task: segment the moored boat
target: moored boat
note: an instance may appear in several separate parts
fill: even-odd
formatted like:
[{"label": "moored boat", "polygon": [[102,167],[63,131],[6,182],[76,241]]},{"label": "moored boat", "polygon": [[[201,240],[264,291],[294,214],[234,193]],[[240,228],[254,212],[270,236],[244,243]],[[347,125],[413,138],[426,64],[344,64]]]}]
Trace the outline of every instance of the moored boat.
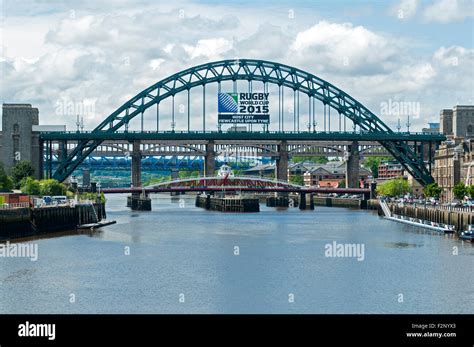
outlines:
[{"label": "moored boat", "polygon": [[459,239],[470,242],[474,242],[474,227],[473,225],[469,225],[467,230],[463,231],[459,236]]}]

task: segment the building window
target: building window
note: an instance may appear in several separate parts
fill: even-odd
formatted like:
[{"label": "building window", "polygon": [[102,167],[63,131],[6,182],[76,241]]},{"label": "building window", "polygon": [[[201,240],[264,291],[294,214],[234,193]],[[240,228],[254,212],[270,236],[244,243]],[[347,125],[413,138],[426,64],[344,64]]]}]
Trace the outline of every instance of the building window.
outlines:
[{"label": "building window", "polygon": [[473,131],[473,126],[471,125],[469,125],[467,130],[468,134],[471,134]]},{"label": "building window", "polygon": [[19,134],[19,124],[17,123],[16,122],[13,126],[13,133],[15,134]]}]

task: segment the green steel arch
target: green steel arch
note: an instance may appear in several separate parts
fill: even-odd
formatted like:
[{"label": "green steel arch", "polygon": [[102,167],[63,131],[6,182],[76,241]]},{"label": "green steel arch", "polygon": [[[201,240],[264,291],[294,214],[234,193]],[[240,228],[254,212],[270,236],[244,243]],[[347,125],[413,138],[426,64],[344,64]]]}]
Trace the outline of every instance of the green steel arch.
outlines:
[{"label": "green steel arch", "polygon": [[[91,132],[96,135],[114,132],[124,128],[127,132],[129,121],[141,114],[150,107],[178,93],[189,90],[195,87],[217,82],[243,80],[270,83],[293,89],[319,100],[349,119],[364,132],[371,133],[394,133],[391,129],[373,113],[363,105],[345,92],[326,81],[312,74],[290,66],[274,62],[251,59],[239,59],[212,62],[192,67],[172,75],[158,82],[142,91],[126,102],[111,114]],[[423,162],[411,148],[408,144],[402,141],[381,141],[380,143],[393,155],[416,180],[423,184],[432,183],[433,179]],[[97,139],[80,141],[75,149],[71,151],[59,165],[53,176],[57,180],[64,181],[78,166],[102,141]]]}]

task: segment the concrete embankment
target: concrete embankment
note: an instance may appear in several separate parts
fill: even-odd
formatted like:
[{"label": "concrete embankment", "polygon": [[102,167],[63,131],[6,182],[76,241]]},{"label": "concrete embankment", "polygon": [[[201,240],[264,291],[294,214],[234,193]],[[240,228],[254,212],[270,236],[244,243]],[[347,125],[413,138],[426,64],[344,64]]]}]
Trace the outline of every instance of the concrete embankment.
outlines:
[{"label": "concrete embankment", "polygon": [[98,222],[106,218],[105,203],[95,203],[93,204],[78,204],[72,207],[68,206],[50,206],[39,208],[16,208],[0,210],[0,240],[5,240],[48,232],[52,232],[70,230],[76,229],[78,225]]},{"label": "concrete embankment", "polygon": [[10,235],[14,235],[17,233],[22,237],[21,233],[26,233],[23,235],[28,235],[31,231],[31,209],[27,207],[23,208],[5,209],[0,210],[0,240],[4,240],[10,238]]},{"label": "concrete embankment", "polygon": [[[470,212],[457,210],[446,207],[429,207],[421,206],[403,205],[389,203],[388,206],[392,214],[419,219],[436,223],[451,225],[453,225],[458,233],[468,229],[468,225],[474,224],[474,213]],[[379,208],[379,215],[384,215],[383,211]]]},{"label": "concrete embankment", "polygon": [[366,200],[360,199],[342,198],[326,197],[314,196],[314,205],[320,206],[333,207],[347,207],[351,208],[370,209],[377,209],[378,204],[377,200]]}]

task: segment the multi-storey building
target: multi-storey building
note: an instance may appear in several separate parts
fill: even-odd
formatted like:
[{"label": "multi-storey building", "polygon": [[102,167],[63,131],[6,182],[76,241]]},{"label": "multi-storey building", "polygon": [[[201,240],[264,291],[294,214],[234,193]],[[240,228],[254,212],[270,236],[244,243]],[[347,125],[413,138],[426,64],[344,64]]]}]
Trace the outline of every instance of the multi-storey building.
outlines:
[{"label": "multi-storey building", "polygon": [[474,122],[474,106],[470,105],[457,105],[451,110],[442,110],[440,113],[440,130],[448,136],[448,140],[441,144],[434,156],[434,165],[432,169],[432,174],[434,179],[442,189],[442,200],[452,200],[454,197],[452,190],[455,185],[461,182],[467,183],[468,185],[473,184],[472,176],[473,154]]},{"label": "multi-storey building", "polygon": [[[339,187],[341,183],[345,180],[346,174],[346,166],[344,162],[330,162],[326,164],[318,164],[313,167],[304,173],[303,177],[304,179],[304,185],[307,187],[330,187],[335,188]],[[359,170],[359,178],[360,186],[363,186],[368,179],[371,174],[369,170],[361,167]]]},{"label": "multi-storey building", "polygon": [[390,179],[400,177],[404,175],[404,171],[403,167],[399,162],[395,161],[383,161],[379,164],[378,169],[378,179]]}]

